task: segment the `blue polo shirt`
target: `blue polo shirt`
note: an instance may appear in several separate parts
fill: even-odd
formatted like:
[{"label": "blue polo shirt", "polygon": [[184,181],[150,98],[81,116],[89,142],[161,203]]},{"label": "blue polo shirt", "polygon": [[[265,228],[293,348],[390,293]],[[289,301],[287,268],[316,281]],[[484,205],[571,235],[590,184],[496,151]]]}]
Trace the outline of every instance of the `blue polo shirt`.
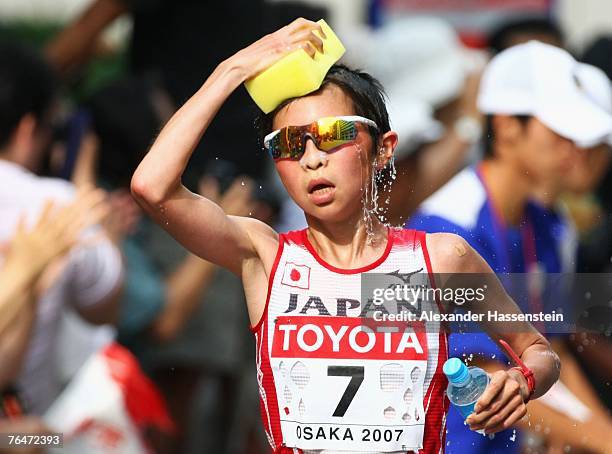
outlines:
[{"label": "blue polo shirt", "polygon": [[[529,265],[525,252],[527,245],[533,249],[531,265],[535,264],[540,271],[547,273],[559,273],[572,270],[575,251],[575,237],[572,229],[565,217],[531,202],[526,204],[523,219],[519,226],[505,226],[500,223],[477,168],[469,167],[460,172],[443,187],[427,199],[410,219],[405,226],[430,233],[443,232],[453,233],[462,237],[484,258],[495,273],[525,273]],[[446,452],[451,453],[469,453],[519,452],[520,442],[518,431],[511,429],[498,433],[491,439],[471,431],[465,426],[462,418],[451,405],[447,422],[447,441]],[[486,333],[454,332],[449,337],[449,356],[462,357],[480,356],[489,360],[493,359],[508,364],[507,358]],[[528,301],[515,300],[524,311],[529,311]],[[546,312],[563,308],[545,307]]]}]

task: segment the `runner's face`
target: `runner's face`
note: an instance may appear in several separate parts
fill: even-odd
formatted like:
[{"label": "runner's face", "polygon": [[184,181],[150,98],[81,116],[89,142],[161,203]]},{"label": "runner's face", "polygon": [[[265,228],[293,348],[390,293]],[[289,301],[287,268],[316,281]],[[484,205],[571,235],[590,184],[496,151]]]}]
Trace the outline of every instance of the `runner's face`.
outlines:
[{"label": "runner's face", "polygon": [[[290,196],[307,214],[326,221],[337,222],[349,219],[359,214],[362,208],[362,196],[365,186],[370,180],[372,139],[365,125],[359,124],[359,133],[355,141],[341,146],[328,153],[318,149],[312,140],[307,140],[305,153],[300,161],[281,160],[275,164],[280,177]],[[313,95],[301,98],[287,105],[276,114],[273,124],[273,130],[292,125],[296,126],[309,124],[322,117],[355,115],[351,99],[336,85],[328,85],[325,89]]]},{"label": "runner's face", "polygon": [[522,170],[534,185],[557,186],[563,177],[568,171],[571,165],[571,159],[574,152],[574,144],[569,140],[555,133],[533,116],[523,127],[522,137],[517,143],[517,161]]}]

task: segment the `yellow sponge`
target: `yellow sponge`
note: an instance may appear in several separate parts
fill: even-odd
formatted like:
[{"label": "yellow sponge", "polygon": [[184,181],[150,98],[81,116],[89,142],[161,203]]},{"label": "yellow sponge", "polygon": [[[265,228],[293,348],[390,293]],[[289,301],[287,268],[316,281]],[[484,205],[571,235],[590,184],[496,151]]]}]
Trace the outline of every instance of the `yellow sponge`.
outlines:
[{"label": "yellow sponge", "polygon": [[323,40],[324,53],[316,52],[313,59],[302,49],[290,53],[260,74],[244,83],[247,91],[263,112],[269,113],[286,99],[303,96],[317,90],[321,85],[327,73],[332,65],[341,58],[346,50],[338,38],[324,20],[318,20],[326,36]]}]

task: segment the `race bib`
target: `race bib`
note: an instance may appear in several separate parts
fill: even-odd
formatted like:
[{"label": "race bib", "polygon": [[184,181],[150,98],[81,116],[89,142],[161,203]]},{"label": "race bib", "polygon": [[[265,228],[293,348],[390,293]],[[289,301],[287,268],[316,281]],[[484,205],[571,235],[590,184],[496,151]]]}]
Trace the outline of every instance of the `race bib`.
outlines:
[{"label": "race bib", "polygon": [[354,317],[278,316],[274,322],[271,361],[279,407],[282,435],[286,446],[309,450],[328,449],[383,452],[415,450],[422,448],[425,418],[423,403],[424,382],[428,355],[427,337],[422,323],[379,323]]}]

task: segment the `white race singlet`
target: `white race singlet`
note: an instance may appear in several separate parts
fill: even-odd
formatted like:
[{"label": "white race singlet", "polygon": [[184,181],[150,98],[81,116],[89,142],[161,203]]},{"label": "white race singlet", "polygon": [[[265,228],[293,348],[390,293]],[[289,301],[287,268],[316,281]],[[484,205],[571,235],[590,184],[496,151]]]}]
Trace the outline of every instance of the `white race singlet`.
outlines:
[{"label": "white race singlet", "polygon": [[[441,369],[447,357],[447,337],[439,322],[387,322],[378,324],[370,318],[363,318],[368,302],[361,302],[362,273],[377,273],[394,276],[423,272],[427,285],[431,285],[432,272],[423,232],[390,227],[385,252],[377,261],[366,267],[350,270],[333,267],[320,258],[308,240],[306,230],[279,235],[279,248],[269,281],[267,301],[262,318],[253,329],[257,346],[257,377],[260,393],[263,424],[274,453],[327,453],[343,452],[366,453],[443,452],[446,411],[448,407],[445,391],[447,383]],[[440,312],[437,302],[424,302],[422,310]]]}]

